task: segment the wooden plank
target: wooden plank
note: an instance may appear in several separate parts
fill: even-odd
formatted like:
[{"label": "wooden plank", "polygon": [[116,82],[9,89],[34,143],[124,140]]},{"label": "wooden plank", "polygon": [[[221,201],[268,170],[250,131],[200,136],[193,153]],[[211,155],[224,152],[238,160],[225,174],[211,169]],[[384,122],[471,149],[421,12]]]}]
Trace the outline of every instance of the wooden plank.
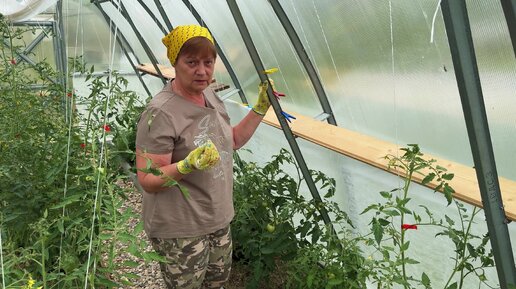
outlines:
[{"label": "wooden plank", "polygon": [[[136,66],[139,71],[158,77],[159,77],[159,75],[153,65],[149,63],[144,63]],[[169,80],[175,78],[175,72],[174,68],[170,66],[166,66],[159,64],[157,64],[157,66],[161,72],[164,77]]]},{"label": "wooden plank", "polygon": [[[394,155],[403,153],[397,145],[389,142],[384,141],[343,128],[331,125],[325,122],[319,121],[296,113],[293,115],[297,118],[289,124],[294,135],[331,150],[397,175],[397,172],[388,170],[388,164],[384,157],[389,154]],[[482,207],[481,197],[475,170],[470,167],[444,159],[435,157],[425,153],[424,156],[426,160],[435,159],[437,164],[447,169],[449,173],[454,173],[454,178],[449,182],[450,186],[454,188],[455,192],[454,197],[465,202],[478,207]],[[510,220],[516,220],[516,182],[505,178],[499,178],[499,179],[506,216]],[[262,122],[280,129],[281,127],[272,109],[270,109],[264,118]],[[430,188],[435,189],[438,183],[432,182],[425,185]],[[421,184],[422,178],[416,175],[415,181]]]},{"label": "wooden plank", "polygon": [[[152,64],[148,63],[144,63],[136,66],[138,70],[144,73],[159,77],[158,73]],[[159,64],[157,64],[157,66],[161,72],[164,77],[168,80],[175,78],[175,72],[174,68],[170,66],[166,66]],[[214,80],[210,85],[216,92],[224,90],[229,88],[229,85],[220,83],[218,83]]]}]

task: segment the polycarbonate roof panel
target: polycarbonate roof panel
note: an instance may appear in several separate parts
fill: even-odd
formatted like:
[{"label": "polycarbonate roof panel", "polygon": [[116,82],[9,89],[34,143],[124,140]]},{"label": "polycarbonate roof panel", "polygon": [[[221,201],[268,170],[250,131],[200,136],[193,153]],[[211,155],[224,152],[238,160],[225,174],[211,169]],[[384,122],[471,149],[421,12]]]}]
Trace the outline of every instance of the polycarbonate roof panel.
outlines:
[{"label": "polycarbonate roof panel", "polygon": [[516,59],[510,38],[504,14],[499,1],[472,0],[468,2],[468,8],[480,77],[488,121],[499,175],[516,180],[516,172],[514,168],[514,160],[512,156],[516,155],[516,116],[515,112],[516,106]]},{"label": "polycarbonate roof panel", "polygon": [[[149,46],[152,52],[160,64],[168,64],[169,62],[166,56],[166,52],[164,49],[158,50],[157,47],[163,46],[160,39],[164,36],[162,32],[151,17],[142,7],[137,1],[122,1],[130,19],[134,24],[145,44]],[[105,11],[114,12],[119,12],[115,6],[109,4],[102,7],[110,7]],[[137,38],[134,42],[133,40],[129,43],[136,43],[143,48],[143,46]],[[129,24],[127,20],[122,22]],[[134,38],[137,35],[133,32]],[[160,18],[158,14],[156,18]],[[146,55],[144,51],[144,55]]]},{"label": "polycarbonate roof panel", "polygon": [[[302,0],[281,0],[282,5],[313,63],[326,91],[338,125],[405,146],[408,143],[417,143],[428,153],[468,165],[473,165],[460,99],[442,15],[437,1],[415,0],[382,1],[366,0],[330,1]],[[516,137],[514,130],[515,118],[510,111],[514,104],[515,80],[515,60],[504,17],[498,0],[470,0],[468,6],[480,73],[500,175],[516,179],[516,173],[511,171],[510,161],[503,157],[514,153],[511,145]],[[296,54],[281,24],[267,0],[237,2],[265,68],[278,67],[280,72],[272,75],[278,90],[288,95],[280,102],[285,110],[312,116],[318,115],[322,110],[309,79]],[[191,13],[194,9],[202,16],[201,24],[208,27],[234,70],[251,104],[256,100],[258,76],[225,0],[196,0],[192,1],[162,1],[163,7],[173,26],[198,23]],[[161,64],[169,65],[165,48],[161,42],[163,33],[137,1],[124,0],[125,6],[143,37]],[[104,3],[103,7],[133,45],[139,57],[146,59],[145,53],[128,24],[110,3]],[[221,82],[232,84],[225,67],[219,59],[214,77]],[[162,24],[164,23],[152,0],[144,1]]]},{"label": "polycarbonate roof panel", "polygon": [[301,63],[298,59],[295,51],[282,25],[278,19],[268,1],[239,1],[239,6],[243,17],[249,30],[265,68],[277,67],[280,71],[270,76],[275,81],[277,90],[286,93],[287,97],[281,99],[281,104],[284,110],[289,110],[311,116],[315,116],[321,113],[322,109]]},{"label": "polycarbonate roof panel", "polygon": [[[429,153],[472,166],[472,158],[451,56],[441,11],[438,6],[439,1],[406,0],[390,1],[341,1],[283,0],[281,3],[296,29],[318,71],[329,97],[337,122],[341,126],[402,145],[409,143],[417,143]],[[504,18],[499,1],[470,1],[470,15],[475,39],[482,37],[477,34],[483,30],[487,37],[475,43],[479,46],[479,58],[486,57],[484,61],[487,65],[506,64],[495,69],[500,72],[492,85],[493,95],[514,95],[516,82],[507,80],[514,79],[514,57]],[[509,153],[506,143],[496,146],[497,150]],[[508,168],[502,168],[502,175],[516,177]],[[498,75],[491,70],[491,74],[481,73],[482,83],[486,82],[488,75]],[[497,135],[516,135],[503,129],[498,131]],[[511,102],[499,107],[514,107]],[[514,128],[514,121],[505,124]],[[489,115],[490,120],[498,117]]]},{"label": "polycarbonate roof panel", "polygon": [[[125,57],[117,44],[114,54],[112,51],[115,39],[112,34],[106,21],[98,9],[92,3],[75,0],[73,1],[65,1],[63,4],[63,9],[65,33],[65,37],[67,48],[67,57],[73,58],[82,56],[84,62],[88,65],[94,65],[96,70],[100,71],[106,70],[111,62],[113,63],[113,68],[119,70],[127,70],[128,68],[119,66],[120,62],[126,63]],[[118,20],[115,15],[111,15],[118,26],[123,26],[123,22]],[[134,35],[133,31],[130,28],[125,31],[129,36]],[[109,58],[114,55],[114,59]]]}]

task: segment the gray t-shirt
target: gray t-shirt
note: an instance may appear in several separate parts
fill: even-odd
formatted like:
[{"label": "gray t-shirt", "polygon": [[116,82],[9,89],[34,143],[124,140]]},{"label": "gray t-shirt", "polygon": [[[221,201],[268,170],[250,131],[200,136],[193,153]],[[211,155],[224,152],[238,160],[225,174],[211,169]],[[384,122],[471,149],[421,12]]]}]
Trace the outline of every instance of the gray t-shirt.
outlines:
[{"label": "gray t-shirt", "polygon": [[191,151],[200,146],[210,139],[218,149],[221,159],[214,167],[203,171],[195,171],[183,177],[179,184],[188,189],[190,196],[187,200],[176,186],[171,187],[156,193],[143,193],[143,217],[145,230],[149,238],[169,238],[194,237],[211,233],[228,225],[234,216],[233,199],[232,193],[233,187],[233,137],[228,114],[223,103],[210,87],[204,91],[207,107],[200,107],[172,92],[170,82],[150,102],[140,118],[137,129],[136,146],[144,152],[155,154],[165,154],[172,153],[171,163],[175,163],[185,158]]}]

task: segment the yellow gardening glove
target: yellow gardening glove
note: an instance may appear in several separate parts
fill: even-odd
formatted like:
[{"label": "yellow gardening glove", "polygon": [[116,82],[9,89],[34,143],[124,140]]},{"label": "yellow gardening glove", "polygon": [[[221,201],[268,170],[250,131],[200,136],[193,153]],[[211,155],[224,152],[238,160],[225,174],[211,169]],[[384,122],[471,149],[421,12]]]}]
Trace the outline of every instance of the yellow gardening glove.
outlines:
[{"label": "yellow gardening glove", "polygon": [[[265,115],[269,108],[271,104],[267,94],[268,81],[264,81],[259,84],[259,90],[258,99],[256,103],[253,107],[252,110],[258,114],[263,116],[264,115]],[[274,92],[274,83],[272,79],[268,79],[271,84]]]},{"label": "yellow gardening glove", "polygon": [[183,160],[177,163],[177,167],[178,171],[182,174],[186,174],[190,173],[194,170],[204,170],[213,167],[220,159],[219,153],[216,147],[210,139],[205,144],[197,148],[189,153],[187,157]]}]

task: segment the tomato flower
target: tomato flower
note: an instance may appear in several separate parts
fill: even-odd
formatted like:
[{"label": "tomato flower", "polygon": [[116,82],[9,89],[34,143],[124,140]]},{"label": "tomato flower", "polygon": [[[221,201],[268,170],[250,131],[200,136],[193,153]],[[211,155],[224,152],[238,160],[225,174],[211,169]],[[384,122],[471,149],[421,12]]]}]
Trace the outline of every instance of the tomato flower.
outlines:
[{"label": "tomato flower", "polygon": [[404,230],[411,229],[417,230],[417,225],[411,224],[402,224],[401,228]]}]

